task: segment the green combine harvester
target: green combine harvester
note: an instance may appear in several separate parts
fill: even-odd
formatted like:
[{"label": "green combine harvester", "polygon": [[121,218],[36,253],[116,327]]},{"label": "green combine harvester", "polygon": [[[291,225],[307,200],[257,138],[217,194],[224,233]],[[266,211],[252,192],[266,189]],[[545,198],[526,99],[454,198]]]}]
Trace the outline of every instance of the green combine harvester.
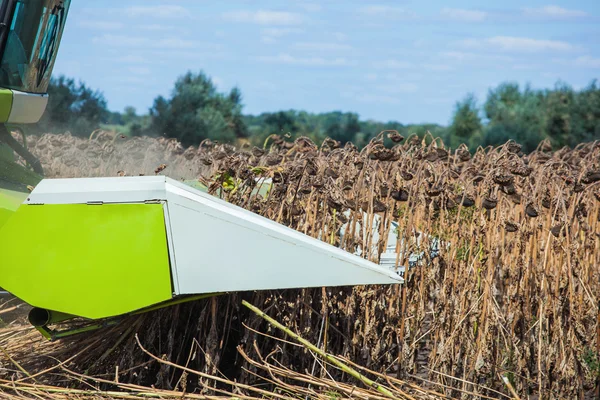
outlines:
[{"label": "green combine harvester", "polygon": [[[125,316],[229,292],[313,287],[403,283],[398,268],[378,265],[164,176],[63,179],[44,179],[40,163],[9,132],[6,126],[35,123],[41,118],[48,100],[47,89],[69,6],[70,0],[3,0],[0,9],[1,28],[0,39],[0,192],[0,286],[30,305],[29,321],[47,338],[52,340],[117,323]],[[15,154],[20,157],[22,163],[16,163]]]}]

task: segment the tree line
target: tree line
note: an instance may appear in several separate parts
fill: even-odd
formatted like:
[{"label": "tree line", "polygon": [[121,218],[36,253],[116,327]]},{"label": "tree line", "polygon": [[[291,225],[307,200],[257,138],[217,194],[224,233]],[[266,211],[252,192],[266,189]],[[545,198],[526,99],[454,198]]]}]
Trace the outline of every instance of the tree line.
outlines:
[{"label": "tree line", "polygon": [[35,129],[39,132],[70,132],[75,135],[85,136],[97,128],[113,129],[130,136],[142,135],[174,137],[186,145],[196,145],[205,139],[233,143],[243,139],[260,146],[270,134],[282,134],[292,137],[307,136],[319,143],[327,137],[343,142],[351,142],[362,147],[375,135],[384,130],[395,130],[406,137],[412,134],[423,136],[429,132],[454,148],[463,142],[472,147],[502,144],[510,139],[520,142],[526,151],[531,151],[544,139],[549,138],[554,145],[575,147],[578,143],[600,139],[600,88],[595,80],[582,90],[576,90],[561,81],[552,89],[534,89],[509,82],[490,89],[484,102],[480,105],[474,95],[468,95],[456,104],[449,126],[434,124],[406,125],[396,121],[381,122],[361,119],[357,113],[336,111],[317,114],[296,110],[277,111],[253,115],[243,115],[242,93],[238,87],[226,93],[219,92],[209,76],[204,73],[188,72],[177,79],[169,97],[157,96],[147,113],[139,115],[133,107],[126,107],[123,112],[108,111],[106,100],[102,92],[90,88],[85,84],[63,76],[53,79],[48,90],[50,97],[46,113]]}]

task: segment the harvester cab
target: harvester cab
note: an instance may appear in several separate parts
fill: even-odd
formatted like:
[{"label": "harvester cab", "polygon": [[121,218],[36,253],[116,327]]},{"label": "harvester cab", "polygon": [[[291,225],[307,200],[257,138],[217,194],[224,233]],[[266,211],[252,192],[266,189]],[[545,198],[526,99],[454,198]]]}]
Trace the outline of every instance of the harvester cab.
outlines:
[{"label": "harvester cab", "polygon": [[[33,307],[29,316],[30,322],[50,339],[103,326],[126,315],[227,292],[403,283],[400,274],[392,267],[386,268],[164,176],[67,179],[44,179],[0,230],[0,285]],[[69,332],[52,330],[48,326],[80,316],[90,322],[89,326]]]}]

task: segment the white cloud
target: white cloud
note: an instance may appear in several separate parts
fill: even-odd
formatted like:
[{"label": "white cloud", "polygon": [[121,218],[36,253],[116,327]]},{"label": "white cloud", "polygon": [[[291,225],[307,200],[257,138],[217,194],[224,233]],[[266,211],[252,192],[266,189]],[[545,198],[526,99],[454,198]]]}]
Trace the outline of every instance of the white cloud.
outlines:
[{"label": "white cloud", "polygon": [[502,61],[509,62],[513,60],[513,58],[507,55],[479,53],[458,51],[444,51],[439,53],[439,56],[445,59],[458,62],[468,62],[470,63],[484,61]]},{"label": "white cloud", "polygon": [[114,60],[118,62],[128,63],[143,64],[149,63],[151,62],[147,59],[141,56],[137,55],[126,55],[124,56],[118,57]]},{"label": "white cloud", "polygon": [[360,90],[358,91],[344,91],[340,93],[342,97],[350,99],[364,103],[392,104],[400,104],[400,98],[394,96],[383,94],[374,94],[370,92],[365,92],[365,90]]},{"label": "white cloud", "polygon": [[345,41],[347,39],[347,35],[341,32],[334,32],[333,35],[334,38],[339,41]]},{"label": "white cloud", "polygon": [[136,66],[134,67],[129,67],[128,70],[132,73],[138,75],[147,75],[151,74],[151,71],[149,67]]},{"label": "white cloud", "polygon": [[214,76],[216,77],[211,77],[211,79],[213,83],[216,87],[221,88],[224,86],[224,82],[222,78],[218,77]]},{"label": "white cloud", "polygon": [[255,83],[253,88],[253,92],[272,93],[277,92],[279,88],[280,87],[276,84],[270,81],[260,81]]},{"label": "white cloud", "polygon": [[548,78],[553,80],[557,80],[560,79],[560,74],[551,72],[545,72],[541,74],[543,77]]},{"label": "white cloud", "polygon": [[107,45],[113,47],[143,47],[147,45],[151,42],[148,38],[142,37],[134,37],[123,35],[104,34],[93,38],[91,42],[95,43]]},{"label": "white cloud", "polygon": [[479,22],[483,21],[488,17],[488,13],[484,11],[473,10],[450,8],[442,8],[441,13],[442,17],[448,19],[466,22]]},{"label": "white cloud", "polygon": [[314,3],[302,3],[298,5],[306,11],[311,12],[317,12],[322,10],[322,6],[320,4]]},{"label": "white cloud", "polygon": [[531,70],[537,70],[538,68],[538,66],[531,64],[515,64],[511,66],[513,70],[522,70],[526,71]]},{"label": "white cloud", "polygon": [[263,62],[283,64],[294,65],[317,66],[347,66],[353,64],[345,58],[330,58],[330,59],[319,57],[296,57],[286,53],[281,53],[276,56],[266,56],[258,57],[259,60]]},{"label": "white cloud", "polygon": [[56,75],[62,74],[68,76],[76,77],[78,76],[82,76],[82,70],[85,70],[85,66],[81,64],[80,60],[69,60],[64,57],[61,58],[61,62],[56,64],[54,71]]},{"label": "white cloud", "polygon": [[375,87],[377,89],[383,92],[388,93],[415,93],[418,89],[418,85],[414,83],[408,82],[401,82],[399,83],[392,83],[385,85],[379,85]]},{"label": "white cloud", "polygon": [[103,44],[104,45],[114,47],[154,48],[163,48],[174,49],[191,48],[196,46],[196,42],[176,37],[170,38],[166,38],[155,40],[145,37],[137,37],[122,35],[105,34],[100,36],[95,37],[92,39],[93,43]]},{"label": "white cloud", "polygon": [[[142,85],[145,86],[149,86],[149,82],[147,77],[144,77],[136,75],[129,74],[126,76],[111,76],[108,80],[115,83],[120,84],[133,84],[136,86]],[[135,89],[135,87],[131,88],[128,88],[128,91]]]},{"label": "white cloud", "polygon": [[196,46],[196,42],[192,40],[187,40],[177,37],[167,38],[161,39],[156,42],[156,47],[167,47],[173,49],[191,48]]},{"label": "white cloud", "polygon": [[265,28],[261,30],[261,40],[263,43],[270,44],[276,43],[279,39],[287,35],[303,33],[304,30],[297,28]]},{"label": "white cloud", "polygon": [[231,54],[219,50],[217,46],[213,47],[211,51],[208,46],[203,46],[202,50],[195,48],[193,52],[188,48],[177,49],[167,48],[160,48],[144,49],[144,53],[154,57],[152,63],[167,63],[172,60],[183,60],[196,63],[203,62],[208,59],[216,59],[221,60],[230,59]]},{"label": "white cloud", "polygon": [[476,58],[477,54],[473,53],[457,51],[446,51],[440,53],[440,56],[458,61],[463,61]]},{"label": "white cloud", "polygon": [[336,43],[318,42],[301,42],[294,45],[296,48],[305,50],[328,51],[351,50],[352,46],[345,44]]},{"label": "white cloud", "polygon": [[399,82],[404,82],[412,80],[413,81],[417,81],[421,80],[425,77],[423,73],[419,72],[407,72],[403,71],[401,74],[395,73],[386,73],[385,78],[398,83]]},{"label": "white cloud", "polygon": [[166,18],[170,18],[185,17],[190,15],[188,10],[180,5],[168,4],[162,4],[164,5],[144,6],[133,6],[127,7],[123,10],[124,14],[130,17],[153,17],[157,19]]},{"label": "white cloud", "polygon": [[261,42],[267,44],[272,44],[277,43],[277,40],[274,38],[270,36],[261,36]]},{"label": "white cloud", "polygon": [[124,24],[120,22],[112,21],[91,20],[87,19],[88,20],[78,20],[77,23],[78,26],[90,29],[105,30],[118,30],[123,28]]},{"label": "white cloud", "polygon": [[302,23],[303,19],[301,15],[293,12],[263,10],[253,11],[243,11],[239,11],[227,12],[222,15],[224,19],[234,22],[239,22],[252,23],[262,25],[297,25]]},{"label": "white cloud", "polygon": [[558,19],[579,18],[588,16],[588,13],[579,10],[575,10],[563,8],[555,5],[548,5],[543,7],[537,8],[524,8],[523,13],[528,16]]},{"label": "white cloud", "polygon": [[548,50],[557,51],[566,51],[573,50],[574,47],[570,44],[564,41],[546,40],[542,40],[519,37],[498,36],[488,39],[489,44],[496,46],[503,50],[532,51],[544,51]]},{"label": "white cloud", "polygon": [[571,44],[563,41],[534,39],[523,37],[501,36],[490,37],[492,38],[480,39],[468,39],[457,42],[461,47],[472,48],[496,50],[510,52],[532,52],[555,51],[571,51],[577,48]]},{"label": "white cloud", "polygon": [[439,71],[437,72],[443,71],[447,71],[452,70],[454,69],[450,66],[446,64],[424,64],[423,67],[424,68],[431,71]]},{"label": "white cloud", "polygon": [[423,100],[425,104],[432,104],[430,105],[437,104],[453,104],[456,100],[455,98],[451,97],[424,97]]},{"label": "white cloud", "polygon": [[595,58],[588,55],[584,56],[581,56],[574,60],[573,64],[576,66],[580,67],[589,68],[599,68],[600,70],[600,58]]},{"label": "white cloud", "polygon": [[427,41],[423,39],[418,39],[413,42],[413,46],[416,48],[420,48],[424,47],[427,43]]},{"label": "white cloud", "polygon": [[401,61],[392,59],[388,59],[388,60],[374,62],[374,66],[378,68],[397,69],[406,69],[411,68],[414,66],[410,63],[405,61]]},{"label": "white cloud", "polygon": [[148,24],[146,25],[141,25],[140,24],[139,29],[150,31],[171,31],[176,28],[172,26],[156,24]]},{"label": "white cloud", "polygon": [[405,9],[401,7],[388,6],[382,5],[373,5],[369,6],[361,7],[359,10],[360,13],[369,16],[375,17],[398,18],[412,18],[416,16],[414,12]]},{"label": "white cloud", "polygon": [[261,30],[261,33],[266,36],[277,37],[282,37],[291,34],[297,33],[301,33],[305,32],[301,29],[297,28],[265,28]]}]

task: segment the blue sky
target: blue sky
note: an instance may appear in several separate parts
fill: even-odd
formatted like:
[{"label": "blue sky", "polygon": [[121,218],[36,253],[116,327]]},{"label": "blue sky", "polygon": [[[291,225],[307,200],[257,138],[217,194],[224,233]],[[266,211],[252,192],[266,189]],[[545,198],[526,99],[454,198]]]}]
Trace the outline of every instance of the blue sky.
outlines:
[{"label": "blue sky", "polygon": [[577,89],[587,86],[593,78],[600,78],[600,0],[550,2],[546,1],[403,1],[249,1],[162,0],[90,1],[73,0],[54,72],[77,78],[105,93],[110,110],[120,110],[130,104],[145,114],[158,94],[168,96],[177,77],[188,70],[206,72],[222,91],[237,85],[242,90],[245,114],[293,108],[316,112],[337,110],[358,112],[363,119],[396,120],[405,123],[435,122],[449,124],[455,102],[471,91],[483,103],[488,89],[504,81],[514,81],[537,88],[553,87],[559,78]]}]

